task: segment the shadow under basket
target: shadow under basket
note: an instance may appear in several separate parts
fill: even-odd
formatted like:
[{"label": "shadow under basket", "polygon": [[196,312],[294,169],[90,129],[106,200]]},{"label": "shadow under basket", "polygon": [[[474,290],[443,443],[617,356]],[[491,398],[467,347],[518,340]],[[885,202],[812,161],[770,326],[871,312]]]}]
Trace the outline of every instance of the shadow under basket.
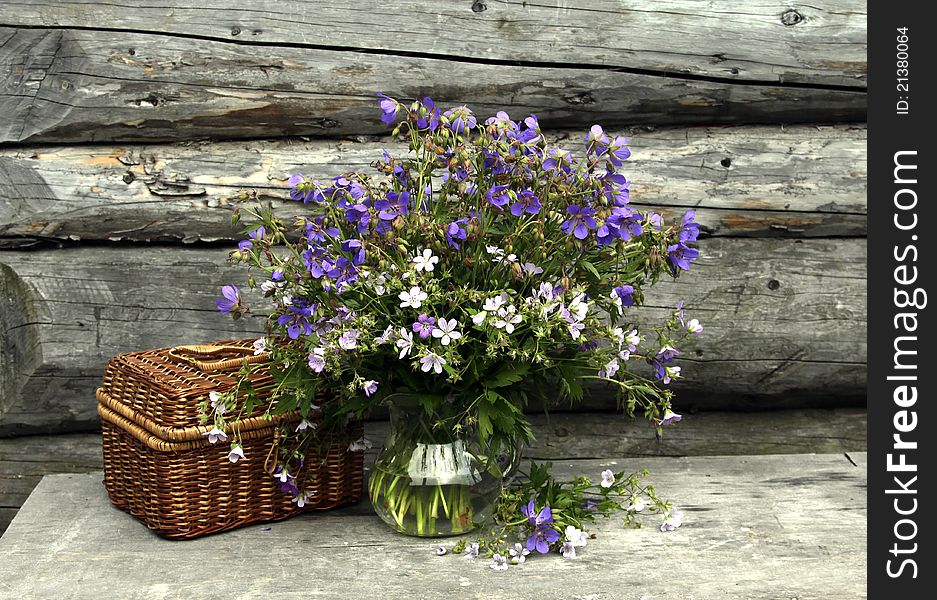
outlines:
[{"label": "shadow under basket", "polygon": [[[293,412],[267,419],[258,411],[228,425],[228,435],[236,431],[246,457],[233,464],[227,457],[231,446],[225,442],[210,444],[205,435],[212,427],[198,424],[198,406],[212,391],[223,392],[234,387],[238,371],[245,362],[260,362],[263,357],[254,357],[250,339],[209,345],[189,346],[125,354],[113,358],[106,368],[103,385],[97,392],[98,412],[101,417],[105,476],[104,481],[111,503],[135,517],[156,533],[170,539],[189,539],[261,522],[281,520],[307,510],[324,510],[357,502],[361,496],[363,477],[363,452],[348,452],[349,439],[361,437],[362,423],[352,421],[347,430],[322,440],[316,456],[306,455],[299,477],[306,483],[307,499],[302,509],[280,487],[280,482],[271,475],[270,466],[277,452],[281,428],[297,425],[301,417]],[[260,369],[253,384],[261,383],[269,374]]]}]

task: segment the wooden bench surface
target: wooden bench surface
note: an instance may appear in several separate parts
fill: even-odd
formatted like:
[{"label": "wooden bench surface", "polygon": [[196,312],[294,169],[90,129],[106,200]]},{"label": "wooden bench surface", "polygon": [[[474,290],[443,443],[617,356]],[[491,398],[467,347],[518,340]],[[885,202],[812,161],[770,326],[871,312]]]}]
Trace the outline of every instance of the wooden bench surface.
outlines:
[{"label": "wooden bench surface", "polygon": [[642,529],[622,528],[617,519],[602,523],[578,559],[542,555],[503,573],[490,570],[488,560],[434,555],[435,541],[396,535],[372,514],[367,500],[349,508],[268,525],[260,525],[189,542],[162,541],[129,516],[109,504],[99,473],[46,475],[0,540],[0,598],[358,598],[519,598],[640,599],[745,598],[852,599],[865,597],[866,483],[865,453],[848,453],[747,456],[654,457],[608,460],[568,460],[555,463],[558,474],[598,474],[603,468],[648,468],[657,490],[684,510],[684,526],[674,532],[660,533],[657,517],[648,517]]}]

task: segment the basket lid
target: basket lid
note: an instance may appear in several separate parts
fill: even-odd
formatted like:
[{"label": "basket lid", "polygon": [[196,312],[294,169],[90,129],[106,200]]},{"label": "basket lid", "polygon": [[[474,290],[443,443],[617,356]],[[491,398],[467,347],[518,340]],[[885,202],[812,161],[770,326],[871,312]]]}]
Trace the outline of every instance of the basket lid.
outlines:
[{"label": "basket lid", "polygon": [[[224,393],[232,390],[238,383],[238,373],[243,365],[263,363],[267,358],[263,355],[255,355],[253,344],[256,339],[243,339],[206,344],[181,346],[129,353],[116,356],[106,366],[102,385],[97,394],[98,401],[110,410],[162,439],[170,441],[191,441],[200,439],[211,426],[200,423],[199,404],[207,402],[210,392]],[[258,406],[249,414],[244,414],[231,426],[243,431],[269,427],[282,422],[299,419],[298,413],[293,412],[268,418],[264,416],[264,406]],[[274,381],[268,369],[261,367],[251,375],[251,384],[256,389]]]}]

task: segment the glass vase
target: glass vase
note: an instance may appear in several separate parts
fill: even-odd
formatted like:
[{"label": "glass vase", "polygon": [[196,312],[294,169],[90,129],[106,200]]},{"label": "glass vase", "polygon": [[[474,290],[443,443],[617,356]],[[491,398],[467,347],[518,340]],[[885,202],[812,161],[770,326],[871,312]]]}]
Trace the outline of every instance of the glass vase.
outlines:
[{"label": "glass vase", "polygon": [[520,460],[520,445],[516,439],[506,443],[479,439],[477,432],[471,429],[441,431],[437,425],[440,421],[436,414],[427,414],[416,395],[395,394],[387,399],[390,416],[390,432],[372,469],[369,482],[369,495],[375,511],[381,519],[398,532],[418,537],[443,537],[466,533],[481,525],[491,517],[503,486],[508,484],[517,471]]}]

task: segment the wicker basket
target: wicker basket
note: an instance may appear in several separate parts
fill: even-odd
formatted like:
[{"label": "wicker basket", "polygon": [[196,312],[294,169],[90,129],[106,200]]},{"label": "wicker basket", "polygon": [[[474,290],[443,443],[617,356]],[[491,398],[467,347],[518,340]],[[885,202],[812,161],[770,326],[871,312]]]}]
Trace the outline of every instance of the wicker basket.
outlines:
[{"label": "wicker basket", "polygon": [[[164,537],[185,540],[258,522],[284,519],[304,510],[322,510],[356,502],[361,496],[363,473],[363,452],[347,452],[348,438],[361,436],[361,423],[352,423],[346,435],[327,440],[325,456],[306,456],[303,476],[309,500],[301,509],[279,487],[268,468],[276,453],[281,425],[300,421],[296,412],[265,419],[260,408],[228,428],[237,431],[246,457],[234,464],[228,460],[229,444],[209,444],[204,434],[212,427],[198,424],[198,405],[213,391],[223,392],[235,386],[237,372],[245,361],[255,363],[265,359],[253,355],[252,340],[239,340],[208,345],[186,346],[125,354],[112,359],[105,370],[103,386],[97,390],[98,410],[102,420],[105,486],[113,504],[130,514]],[[261,368],[254,381],[255,386],[270,380],[270,375]]]}]

